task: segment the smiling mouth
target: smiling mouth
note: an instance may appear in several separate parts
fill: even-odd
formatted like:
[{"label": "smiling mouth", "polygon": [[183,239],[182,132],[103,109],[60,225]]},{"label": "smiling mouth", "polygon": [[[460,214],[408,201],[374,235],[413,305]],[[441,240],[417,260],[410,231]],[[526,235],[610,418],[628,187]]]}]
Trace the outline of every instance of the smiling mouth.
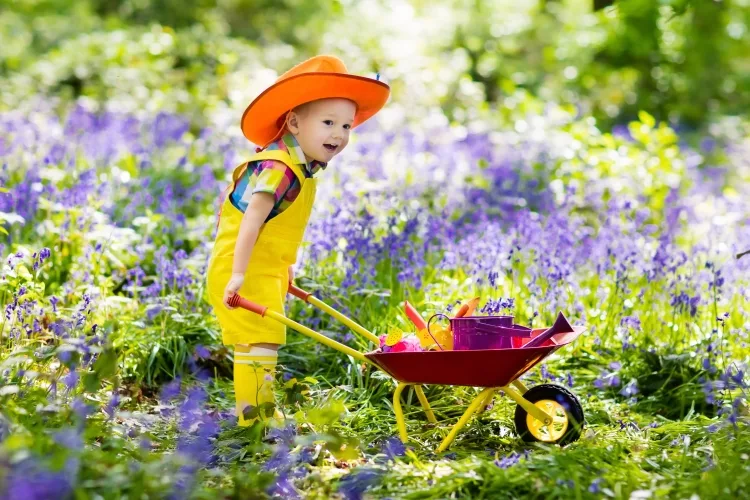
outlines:
[{"label": "smiling mouth", "polygon": [[335,151],[338,147],[337,145],[328,144],[324,144],[324,146],[327,150],[331,152]]}]

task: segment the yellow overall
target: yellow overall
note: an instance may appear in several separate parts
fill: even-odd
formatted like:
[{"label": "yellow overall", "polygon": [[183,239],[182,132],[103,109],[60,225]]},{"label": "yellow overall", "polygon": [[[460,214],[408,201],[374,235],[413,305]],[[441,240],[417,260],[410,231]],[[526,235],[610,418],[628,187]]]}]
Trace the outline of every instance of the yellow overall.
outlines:
[{"label": "yellow overall", "polygon": [[[294,163],[288,153],[282,150],[266,150],[253,155],[249,161],[274,160],[284,162],[300,180],[301,192],[292,204],[261,227],[249,261],[243,285],[239,292],[241,296],[284,315],[284,301],[288,288],[288,267],[295,263],[298,250],[301,244],[316,194],[316,182],[314,178],[306,178],[299,166]],[[247,166],[242,164],[234,170],[232,184],[224,197],[220,211],[216,239],[209,262],[207,274],[208,297],[222,329],[223,343],[227,345],[265,343],[286,344],[286,326],[276,321],[239,308],[230,310],[223,303],[224,290],[231,277],[235,245],[243,215],[231,202],[229,194]]]}]

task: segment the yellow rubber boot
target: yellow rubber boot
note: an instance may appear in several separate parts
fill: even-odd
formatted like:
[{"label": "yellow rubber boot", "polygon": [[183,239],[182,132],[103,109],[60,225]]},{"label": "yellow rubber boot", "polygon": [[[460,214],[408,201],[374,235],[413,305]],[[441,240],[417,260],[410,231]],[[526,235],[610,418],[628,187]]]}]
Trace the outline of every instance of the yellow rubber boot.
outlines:
[{"label": "yellow rubber boot", "polygon": [[[236,413],[238,417],[238,426],[249,426],[258,419],[259,413],[258,407],[264,403],[275,403],[273,388],[275,377],[275,369],[278,357],[276,351],[269,349],[237,344],[235,348],[234,358],[234,380],[236,404]],[[248,412],[248,419],[243,415]]]}]

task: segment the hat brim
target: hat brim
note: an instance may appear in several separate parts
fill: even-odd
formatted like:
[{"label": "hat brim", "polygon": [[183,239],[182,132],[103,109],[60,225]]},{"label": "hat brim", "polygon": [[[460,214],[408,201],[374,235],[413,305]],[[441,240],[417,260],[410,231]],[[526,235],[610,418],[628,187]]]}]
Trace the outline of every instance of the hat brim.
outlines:
[{"label": "hat brim", "polygon": [[339,73],[316,72],[292,76],[274,84],[261,93],[247,108],[243,114],[241,122],[241,129],[246,138],[255,144],[264,146],[278,135],[281,120],[289,110],[311,101],[328,98],[342,98],[352,100],[357,106],[353,128],[363,123],[379,111],[385,104],[390,94],[390,87],[383,82],[369,78]]}]

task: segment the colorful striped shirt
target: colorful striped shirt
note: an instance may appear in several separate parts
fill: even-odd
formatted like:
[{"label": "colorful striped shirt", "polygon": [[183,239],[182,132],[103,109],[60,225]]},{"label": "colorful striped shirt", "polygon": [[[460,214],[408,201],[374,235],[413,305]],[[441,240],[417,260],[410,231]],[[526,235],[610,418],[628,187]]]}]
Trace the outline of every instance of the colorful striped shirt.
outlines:
[{"label": "colorful striped shirt", "polygon": [[[282,212],[292,204],[300,193],[301,187],[300,181],[291,169],[283,163],[273,160],[248,162],[247,167],[236,183],[235,187],[230,196],[231,203],[239,210],[244,213],[253,194],[261,192],[272,194],[274,198],[274,205],[268,217],[266,222]],[[304,154],[296,139],[291,133],[287,133],[277,141],[268,146],[267,150],[282,150],[287,152],[295,164],[300,166],[306,178],[311,178],[319,171],[328,165],[324,162],[313,161],[308,164]]]}]

